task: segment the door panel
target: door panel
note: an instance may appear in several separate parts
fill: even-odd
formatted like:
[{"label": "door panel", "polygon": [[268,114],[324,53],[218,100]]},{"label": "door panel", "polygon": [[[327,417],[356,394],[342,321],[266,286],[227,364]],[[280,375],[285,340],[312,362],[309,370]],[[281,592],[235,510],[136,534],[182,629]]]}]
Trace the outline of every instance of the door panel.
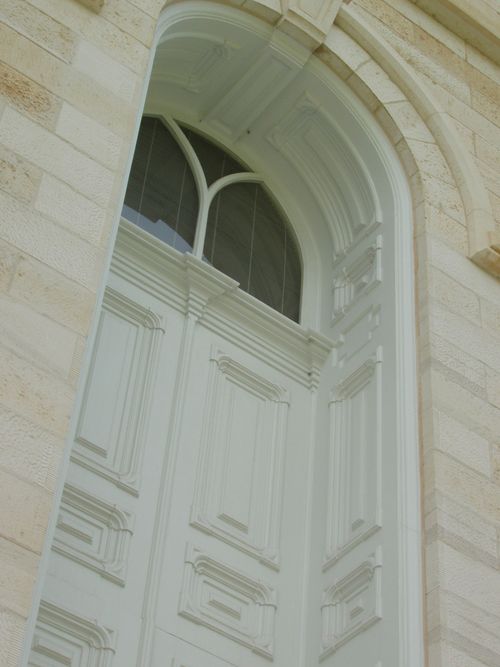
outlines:
[{"label": "door panel", "polygon": [[29,665],[89,665],[134,664],[140,632],[141,605],[147,569],[147,554],[151,540],[160,470],[165,451],[165,431],[168,408],[172,400],[171,378],[176,369],[182,321],[175,311],[167,312],[161,302],[136,291],[131,284],[112,274],[105,297],[78,423],[77,434],[61,503],[43,595],[43,602],[35,634]]},{"label": "door panel", "polygon": [[389,667],[398,663],[399,566],[398,555],[398,442],[394,407],[397,400],[393,249],[377,229],[363,239],[335,266],[339,278],[334,287],[332,329],[337,345],[332,356],[330,342],[259,305],[211,267],[171,249],[144,244],[144,233],[126,227],[119,238],[77,429],[77,436],[54,538],[51,561],[30,664],[41,666],[76,665],[254,667],[275,664],[294,666],[347,664]]},{"label": "door panel", "polygon": [[381,667],[398,664],[399,645],[397,639],[399,617],[397,541],[398,457],[396,431],[396,373],[394,260],[391,239],[382,235],[378,228],[354,247],[336,263],[333,296],[332,331],[337,342],[336,361],[328,372],[330,387],[328,415],[329,437],[323,456],[329,463],[321,478],[325,491],[320,502],[325,502],[325,545],[320,577],[322,630],[319,645],[319,659],[324,665],[357,664]]},{"label": "door panel", "polygon": [[[169,632],[226,660],[238,664],[265,664],[271,659],[293,663],[297,650],[298,632],[291,634],[290,627],[298,628],[302,592],[300,585],[303,567],[306,486],[300,484],[307,464],[307,444],[310,428],[310,389],[276,369],[272,369],[248,350],[243,339],[240,345],[232,344],[204,326],[203,320],[197,329],[188,390],[190,401],[180,438],[179,449],[182,453],[178,463],[172,496],[172,513],[167,540],[169,544],[161,579],[157,619],[160,635]],[[286,533],[286,557],[282,556],[283,534]]]},{"label": "door panel", "polygon": [[[61,504],[31,661],[31,665],[153,665],[239,665],[298,664],[306,589],[308,504],[316,377],[330,349],[326,341],[260,306],[250,297],[234,291],[234,283],[206,265],[168,248],[143,247],[144,232],[133,231],[126,244],[119,237],[87,380],[69,470]],[[219,298],[229,287],[232,297]]]}]

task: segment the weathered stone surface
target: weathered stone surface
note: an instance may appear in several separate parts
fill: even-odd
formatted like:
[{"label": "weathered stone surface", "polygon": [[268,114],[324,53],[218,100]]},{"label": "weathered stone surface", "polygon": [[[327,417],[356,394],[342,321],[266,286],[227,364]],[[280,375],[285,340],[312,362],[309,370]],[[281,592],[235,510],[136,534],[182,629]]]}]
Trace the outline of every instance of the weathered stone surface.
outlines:
[{"label": "weathered stone surface", "polygon": [[84,153],[109,169],[116,169],[118,166],[123,140],[114,133],[67,103],[63,103],[55,130],[57,134]]},{"label": "weathered stone surface", "polygon": [[[9,348],[22,357],[62,377],[68,377],[71,367],[76,341],[76,334],[70,330],[45,316],[34,311],[27,305],[20,303],[9,295],[0,295],[0,337],[2,344]],[[38,332],[34,341],[33,331]]]},{"label": "weathered stone surface", "polygon": [[105,210],[95,202],[77,192],[73,188],[57,178],[45,173],[42,177],[38,193],[34,203],[36,210],[79,236],[93,244],[98,245],[102,235],[105,224],[106,214]]},{"label": "weathered stone surface", "polygon": [[2,592],[2,605],[8,609],[23,616],[28,615],[31,605],[32,591],[37,569],[37,559],[34,553],[20,547],[12,542],[0,537],[0,561],[3,565],[0,569],[0,585]]},{"label": "weathered stone surface", "polygon": [[0,96],[2,96],[13,106],[37,122],[52,130],[60,109],[60,100],[44,88],[6,64],[0,62]]},{"label": "weathered stone surface", "polygon": [[65,381],[55,376],[47,370],[42,370],[36,367],[30,362],[1,346],[0,351],[0,361],[2,365],[2,375],[0,379],[0,404],[28,419],[39,426],[60,436],[64,436],[67,430],[74,396],[72,391]]},{"label": "weathered stone surface", "polygon": [[29,305],[32,309],[49,317],[59,323],[80,334],[87,334],[90,319],[95,300],[95,294],[76,282],[69,279],[43,262],[28,256],[23,256],[15,266],[10,286],[10,293],[12,297],[22,303]]},{"label": "weathered stone surface", "polygon": [[0,469],[0,502],[3,509],[0,518],[0,537],[13,542],[21,547],[25,547],[36,553],[40,553],[47,524],[48,514],[50,508],[51,494],[40,487],[20,480],[13,484],[11,476],[4,471]]},{"label": "weathered stone surface", "polygon": [[113,175],[110,171],[79,151],[63,140],[11,109],[6,109],[0,123],[0,141],[9,148],[65,182],[77,191],[103,206],[108,205],[113,183]]},{"label": "weathered stone surface", "polygon": [[[55,479],[82,362],[82,353],[102,273],[105,245],[119,204],[118,196],[157,19],[165,0],[12,0],[0,8],[0,113],[0,500],[3,509],[0,524],[0,664],[16,667]],[[421,430],[423,456],[422,495],[425,502],[428,667],[496,667],[500,662],[498,627],[500,616],[500,283],[469,261],[468,228],[472,218],[446,154],[429,128],[433,123],[405,98],[393,77],[366,49],[336,24],[320,43],[337,3],[312,2],[301,7],[275,0],[224,1],[276,25],[283,7],[293,10],[281,27],[312,47],[321,44],[315,54],[356,92],[387,134],[407,172],[414,203]],[[465,149],[476,159],[495,215],[500,216],[500,69],[458,25],[456,34],[419,7],[424,0],[350,0],[383,44],[395,50],[436,100],[456,129]],[[496,0],[446,0],[446,5],[495,8]]]},{"label": "weathered stone surface", "polygon": [[[131,131],[136,114],[112,93],[112,84],[109,88],[99,83],[102,78],[98,73],[94,78],[61,61],[37,45],[17,33],[7,26],[0,23],[0,61],[19,71],[57,96],[66,100],[74,106],[121,136]],[[130,73],[131,79],[136,75]],[[62,4],[74,4],[72,2]]]},{"label": "weathered stone surface", "polygon": [[16,266],[20,259],[21,255],[17,249],[9,244],[0,242],[0,291],[6,291],[9,289],[14,273]]},{"label": "weathered stone surface", "polygon": [[11,0],[7,3],[2,3],[0,10],[0,21],[8,25],[45,49],[61,59],[69,62],[72,57],[76,35],[70,29],[52,18],[48,13],[42,12],[28,2],[21,0]]},{"label": "weathered stone surface", "polygon": [[45,430],[28,419],[0,405],[0,427],[2,431],[2,438],[0,442],[0,456],[3,468],[11,472],[18,478],[44,487],[50,490],[54,489],[55,481],[56,465],[60,455],[61,444],[57,436]]},{"label": "weathered stone surface", "polygon": [[99,275],[99,269],[102,264],[102,254],[99,249],[57,224],[53,223],[34,210],[23,205],[12,198],[0,193],[0,202],[4,215],[0,222],[0,238],[28,254],[47,264],[69,278],[88,288],[94,288]]},{"label": "weathered stone surface", "polygon": [[5,191],[21,201],[28,202],[32,201],[39,185],[42,173],[40,169],[22,158],[14,152],[0,145],[0,189]]}]

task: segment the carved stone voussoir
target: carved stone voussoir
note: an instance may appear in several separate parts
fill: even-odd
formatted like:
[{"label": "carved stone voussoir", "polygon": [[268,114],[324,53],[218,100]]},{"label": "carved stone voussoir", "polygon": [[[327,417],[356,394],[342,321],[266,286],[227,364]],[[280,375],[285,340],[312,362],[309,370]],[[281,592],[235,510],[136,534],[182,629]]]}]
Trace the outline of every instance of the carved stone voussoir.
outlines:
[{"label": "carved stone voussoir", "polygon": [[471,256],[471,260],[480,267],[495,277],[500,279],[500,243],[484,248],[483,250],[478,251]]},{"label": "carved stone voussoir", "polygon": [[99,13],[102,9],[104,5],[105,0],[77,0],[81,4],[85,6],[92,11],[96,13]]},{"label": "carved stone voussoir", "polygon": [[282,29],[298,40],[309,46],[319,46],[323,41],[326,35],[329,31],[339,10],[343,0],[291,0],[288,2],[282,2],[283,8]]}]

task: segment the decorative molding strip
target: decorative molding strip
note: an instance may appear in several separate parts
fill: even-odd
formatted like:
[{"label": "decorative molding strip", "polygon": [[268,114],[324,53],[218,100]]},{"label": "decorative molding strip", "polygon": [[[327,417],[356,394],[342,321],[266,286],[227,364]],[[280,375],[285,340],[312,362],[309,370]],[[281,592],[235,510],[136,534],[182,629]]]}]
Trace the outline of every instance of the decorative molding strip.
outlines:
[{"label": "decorative molding strip", "polygon": [[329,588],[324,591],[322,607],[322,636],[320,660],[323,660],[359,634],[370,627],[382,618],[381,585],[381,552],[379,548],[377,551],[342,578],[335,581]]},{"label": "decorative molding strip", "polygon": [[274,648],[274,625],[277,606],[276,592],[273,588],[219,562],[188,543],[186,550],[184,575],[178,612],[182,616],[207,627],[267,658],[272,659]]},{"label": "decorative molding strip", "polygon": [[323,570],[327,570],[348,552],[379,529],[382,524],[381,495],[381,412],[382,408],[381,375],[382,350],[379,346],[375,357],[367,360],[337,386],[330,399],[330,448],[328,482],[328,499],[326,537],[326,549]]},{"label": "decorative molding strip", "polygon": [[[178,35],[174,34],[170,35],[168,40],[161,43],[157,50],[154,66],[151,77],[151,82],[169,83],[180,87],[190,92],[197,93],[211,85],[213,78],[217,77],[221,64],[230,61],[240,46],[233,42],[208,34],[198,36],[189,42],[184,31]],[[181,47],[176,46],[178,41],[183,42]]]},{"label": "decorative molding strip", "polygon": [[[146,434],[153,381],[157,368],[156,362],[160,338],[165,332],[162,319],[149,310],[144,308],[113,289],[107,287],[97,337],[77,429],[77,435],[71,456],[74,462],[113,483],[120,488],[134,495],[139,495],[140,475],[144,441]],[[101,378],[99,373],[112,362],[116,368],[116,372]],[[103,393],[114,398],[112,406],[102,400]],[[100,355],[106,355],[107,365],[100,364]],[[108,406],[104,415],[104,405]]]},{"label": "decorative molding strip", "polygon": [[335,258],[342,258],[363,238],[377,227],[381,220],[381,209],[371,176],[367,171],[354,146],[335,123],[335,119],[306,91],[295,103],[289,112],[268,133],[267,140],[287,159],[294,164],[318,201],[326,220],[330,221],[330,230],[335,248]]},{"label": "decorative molding strip", "polygon": [[372,342],[375,331],[379,328],[381,319],[381,304],[375,304],[360,313],[341,330],[337,344],[337,354],[338,366],[341,368],[352,359],[358,355]]},{"label": "decorative molding strip", "polygon": [[130,514],[74,486],[67,483],[64,489],[52,549],[78,563],[96,572],[105,578],[120,585],[125,585],[129,544],[133,529],[132,518]]},{"label": "decorative molding strip", "polygon": [[238,139],[285,88],[300,71],[299,67],[286,56],[282,55],[271,43],[249,67],[238,81],[211,107],[209,112],[204,119],[217,130],[223,133],[233,141]]},{"label": "decorative molding strip", "polygon": [[[191,524],[209,534],[213,535],[275,569],[279,569],[279,531],[281,520],[281,502],[283,479],[284,455],[289,398],[287,390],[261,377],[228,355],[214,349],[211,359],[213,363],[208,381],[204,423],[194,498],[191,514]],[[260,499],[258,505],[254,504],[256,497]]]},{"label": "decorative molding strip", "polygon": [[332,326],[336,325],[355,305],[362,297],[382,283],[382,236],[378,235],[374,243],[367,248],[351,263],[342,267],[334,278],[333,287],[333,303]]},{"label": "decorative molding strip", "polygon": [[[317,385],[319,373],[334,344],[332,340],[314,331],[302,327],[241,290],[236,289],[237,284],[213,268],[188,255],[182,254],[166,245],[158,243],[145,232],[126,220],[121,220],[111,271],[181,312],[188,310],[187,302],[189,297],[187,271],[191,270],[191,295],[196,291],[195,267],[201,264],[199,281],[208,286],[212,280],[219,289],[218,296],[205,295],[208,301],[199,300],[197,313],[201,318],[201,325],[245,349],[292,379],[312,389]],[[191,309],[195,308],[194,296],[191,296]],[[218,284],[223,279],[230,282]]]},{"label": "decorative molding strip", "polygon": [[71,667],[110,667],[115,652],[114,645],[114,632],[102,626],[95,621],[86,619],[47,601],[41,601],[31,652],[30,665],[45,665]]}]

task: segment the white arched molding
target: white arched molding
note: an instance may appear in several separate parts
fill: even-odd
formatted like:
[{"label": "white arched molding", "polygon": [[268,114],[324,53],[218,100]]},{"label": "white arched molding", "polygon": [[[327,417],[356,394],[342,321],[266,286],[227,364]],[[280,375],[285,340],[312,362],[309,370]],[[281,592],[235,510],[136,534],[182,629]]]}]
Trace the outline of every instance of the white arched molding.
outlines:
[{"label": "white arched molding", "polygon": [[[311,51],[321,45],[330,29],[341,6],[346,0],[255,0],[243,4],[240,0],[229,0],[220,4],[232,5],[241,9],[246,12],[254,15],[270,24],[280,28],[280,30],[289,35]],[[163,6],[179,3],[179,0],[167,0]]]},{"label": "white arched molding", "polygon": [[[401,387],[390,406],[391,417],[395,414],[393,442],[399,442],[403,445],[396,450],[393,459],[398,470],[389,478],[398,480],[394,482],[397,498],[393,505],[399,512],[398,532],[385,557],[389,569],[391,561],[390,553],[402,563],[398,571],[398,588],[400,599],[400,617],[393,622],[398,629],[398,642],[400,647],[398,664],[403,664],[407,667],[419,667],[423,664],[422,651],[420,564],[420,532],[418,461],[418,451],[416,439],[416,406],[414,355],[414,333],[412,283],[413,272],[411,263],[412,251],[411,224],[411,205],[408,184],[397,156],[380,128],[370,114],[347,88],[318,63],[316,68],[325,70],[325,79],[332,79],[331,86],[326,86],[332,94],[338,93],[339,109],[343,119],[347,116],[355,120],[368,137],[366,148],[362,145],[360,153],[365,156],[366,151],[373,153],[374,164],[382,166],[387,173],[387,182],[384,181],[385,190],[391,198],[389,214],[386,219],[389,224],[394,224],[394,252],[390,256],[395,256],[397,265],[394,282],[397,302],[394,316],[397,339],[396,345],[387,344],[387,356],[383,359],[381,347],[377,347],[375,356],[370,352],[367,369],[377,369],[382,367],[382,361],[386,364],[390,354],[394,354],[394,366],[398,367],[398,381]],[[357,254],[350,266],[341,266],[342,256],[335,267],[339,278],[347,275],[347,283],[352,287],[346,290],[351,301],[360,293],[365,295],[369,287],[372,295],[380,284],[382,278],[380,269],[382,221],[379,217],[376,194],[370,185],[370,180],[362,170],[356,171],[353,166],[352,171],[346,173],[355,175],[362,185],[363,199],[373,197],[374,225],[367,219],[365,226],[370,228],[370,235],[361,233],[354,238],[363,243],[356,246]],[[294,15],[312,26],[311,31],[319,31],[318,24],[323,28],[322,37],[326,35],[340,2],[309,2],[303,0],[297,2],[247,3],[245,9],[263,7],[260,17],[270,19],[266,9],[271,3],[275,9],[270,12],[275,18],[274,25],[279,24],[279,30],[273,30],[266,26],[266,33],[272,33],[270,39],[278,39],[280,48],[284,32],[289,32],[287,26],[294,25],[290,18]],[[155,46],[160,42],[164,28],[168,27],[174,13],[195,5],[200,13],[209,16],[213,6],[218,5],[221,12],[227,11],[227,24],[242,23],[245,12],[237,12],[227,7],[227,3],[203,2],[179,2],[167,9],[160,18]],[[363,585],[372,581],[371,573],[380,571],[379,551],[375,549],[366,562],[369,564],[353,571],[353,577],[347,578],[343,575],[342,584],[330,589],[331,595],[326,601],[328,608],[333,600],[345,600],[343,593],[348,590],[347,583],[354,582],[362,594]],[[312,622],[311,636],[316,637],[318,629],[315,616],[311,622],[308,617],[308,605],[303,605],[301,616],[301,635],[305,636]],[[329,126],[323,116],[321,104],[313,109],[314,123],[321,123],[320,130],[325,127],[331,134],[335,128],[333,120]],[[343,303],[341,316],[342,328],[349,317],[353,325],[356,316],[351,303]],[[187,255],[182,261],[194,278],[202,272],[195,259]],[[300,70],[306,59],[296,53],[302,48],[295,42],[292,52],[286,54]],[[222,294],[234,290],[235,282],[222,277],[216,287]],[[365,611],[366,623],[378,622],[379,613],[370,614],[370,608],[353,614],[355,624],[359,623],[358,614]],[[278,201],[286,200],[286,196],[279,196],[290,187],[288,182],[281,185],[276,177],[277,188],[271,187]],[[319,310],[320,301],[328,307],[329,301],[323,294],[323,300],[318,289],[317,295],[311,294],[314,310]],[[190,317],[184,346],[187,351],[194,332],[194,318]],[[323,236],[318,243],[303,244],[310,257],[314,256],[317,247],[322,245]],[[358,378],[359,373],[343,366],[342,373],[352,380]],[[337,384],[338,378],[333,374],[332,365],[328,365],[328,385]],[[339,644],[326,632],[324,639],[334,651]],[[369,372],[368,378],[376,378],[371,386],[378,388],[381,374]],[[380,598],[376,576],[371,587],[373,594]],[[376,326],[379,309],[375,308],[369,314]],[[309,547],[305,550],[304,573],[309,566]],[[345,643],[353,628],[346,627],[342,638]],[[344,136],[333,135],[338,142],[338,147],[342,148]],[[176,433],[178,428],[175,424],[172,428],[172,442],[177,441]],[[320,563],[317,569],[318,584],[323,576]],[[302,225],[304,238],[309,237],[308,225]],[[308,502],[308,515],[312,510],[312,491]],[[315,335],[306,329],[305,334],[313,342]],[[155,587],[156,579],[152,568],[151,588]],[[329,272],[331,268],[331,257],[324,262]],[[316,652],[316,642],[310,641],[311,651]],[[300,664],[308,664],[305,657],[300,655]],[[304,577],[304,600],[308,582]],[[359,350],[351,350],[351,360]],[[318,531],[322,533],[324,526],[318,523]],[[269,181],[263,164],[261,171]],[[183,400],[183,392],[179,391],[179,401]],[[258,22],[247,13],[246,18]],[[352,367],[358,363],[356,358],[351,363]],[[333,571],[335,565],[331,564],[329,574]],[[319,199],[317,190],[313,199]],[[155,601],[149,607],[155,609]],[[354,380],[349,384],[358,386]],[[265,141],[271,144],[266,134]],[[351,306],[350,314],[345,310]],[[240,1],[231,4],[239,6]],[[344,414],[349,410],[341,408]],[[355,163],[355,155],[350,151]],[[350,400],[348,395],[343,400]],[[294,70],[290,67],[292,77]],[[304,647],[308,642],[302,641]],[[370,343],[371,330],[368,336]],[[380,528],[374,525],[369,528]],[[330,244],[338,250],[338,246]],[[325,619],[329,616],[325,611]],[[244,155],[239,152],[243,160]],[[170,488],[168,484],[163,488]],[[325,506],[325,513],[329,506]],[[392,304],[392,292],[390,298]]]},{"label": "white arched molding", "polygon": [[240,172],[219,178],[208,187],[203,168],[191,144],[179,125],[171,118],[163,114],[158,114],[170,131],[181,149],[191,169],[196,185],[199,203],[193,252],[194,257],[202,258],[210,206],[214,198],[223,188],[236,183],[261,183],[264,179],[258,174],[250,172]]},{"label": "white arched molding", "polygon": [[[420,530],[418,460],[414,354],[415,346],[411,222],[411,201],[407,179],[395,152],[373,117],[350,90],[313,58],[306,64],[299,64],[300,69],[305,68],[321,81],[345,111],[344,116],[328,120],[328,108],[314,92],[296,98],[279,119],[273,131],[265,134],[266,143],[276,148],[276,160],[280,152],[298,170],[312,192],[331,235],[335,270],[342,285],[354,286],[343,291],[349,295],[334,314],[335,326],[344,327],[348,317],[353,321],[356,315],[348,303],[351,292],[373,293],[381,283],[382,229],[394,225],[395,284],[396,288],[395,341],[384,360],[380,347],[370,367],[378,369],[394,353],[398,386],[402,389],[395,398],[395,430],[397,442],[402,444],[396,454],[397,500],[394,504],[400,514],[399,531],[392,547],[392,556],[399,561],[397,588],[400,615],[397,621],[400,664],[410,667],[422,667],[423,656],[420,572]],[[159,20],[157,44],[166,44],[169,38],[163,33],[190,16],[199,19],[216,19],[231,27],[246,26],[274,45],[278,38],[282,55],[287,47],[282,32],[289,33],[285,10],[276,3],[250,3],[241,8],[237,2],[187,2],[170,2]],[[239,157],[262,173],[267,183],[269,166],[252,161],[255,156],[245,152],[245,130],[252,124],[226,130],[208,115],[199,114],[200,131],[207,126],[213,139],[221,143],[228,142],[228,149],[237,140]],[[326,137],[328,147],[334,144],[335,152],[322,145],[321,155],[347,154],[341,165],[327,162],[314,166],[301,149],[304,145],[293,142],[302,138],[303,123],[317,131],[316,137]],[[373,163],[387,171],[387,186],[384,196],[393,198],[392,214],[383,219],[377,190],[380,186]],[[370,139],[358,152],[356,142],[342,126],[348,111],[352,122]],[[336,189],[338,210],[341,197],[348,197],[347,215],[339,214],[330,203],[334,183],[345,185]],[[278,174],[273,192],[281,204],[288,198],[280,196],[284,186]],[[147,113],[159,113],[161,99],[153,96],[147,107]],[[366,610],[367,624],[378,622],[378,616]],[[363,167],[371,150],[376,157],[368,169]],[[306,607],[304,607],[304,636],[309,626]],[[362,201],[355,201],[349,187],[355,188]],[[365,580],[363,571],[355,584],[362,586]],[[361,218],[365,230],[355,230]],[[376,321],[379,313],[376,309],[369,314]],[[327,563],[330,575],[336,563]],[[267,20],[268,25],[255,21],[259,17]],[[335,4],[314,2],[315,7]],[[357,255],[344,260],[353,249]],[[368,574],[380,566],[377,560]],[[331,26],[331,22],[324,31],[323,40]],[[289,215],[292,226],[297,216]],[[243,10],[237,13],[228,4]],[[375,531],[380,527],[374,524],[369,529]],[[151,641],[147,632],[145,647]],[[286,3],[287,13],[293,3]],[[333,642],[333,652],[340,645]],[[351,636],[346,629],[344,640]],[[293,58],[295,54],[286,52],[286,56]],[[332,373],[331,384],[337,382]],[[343,367],[341,373],[351,373]],[[359,542],[348,544],[354,548]],[[189,124],[190,117],[182,119]],[[197,127],[193,114],[193,127]]]},{"label": "white arched molding", "polygon": [[[447,163],[455,180],[456,186],[460,193],[465,211],[469,245],[469,257],[478,265],[493,275],[500,278],[500,235],[496,228],[488,194],[478,168],[451,121],[427,86],[421,81],[413,70],[391,46],[381,39],[365,20],[357,8],[346,3],[341,7],[336,19],[337,25],[366,50],[398,86],[421,117],[431,132]],[[404,137],[404,129],[398,128]]]},{"label": "white arched molding", "polygon": [[[327,54],[322,59],[327,65],[330,48],[327,37],[334,22],[358,44],[362,46],[401,90],[425,123],[448,164],[463,202],[468,236],[469,256],[477,265],[496,277],[500,277],[500,234],[496,228],[489,197],[479,170],[452,123],[433,94],[400,55],[373,30],[358,8],[350,4],[350,0],[278,0],[255,0],[250,4],[246,4],[243,9],[277,27],[284,32],[292,36],[311,51],[319,47]],[[166,5],[179,3],[179,0],[168,0]],[[397,127],[404,138],[404,128]],[[228,2],[239,7],[238,1]],[[342,54],[337,52],[336,56],[342,60]],[[215,0],[221,4],[229,3]]]}]

